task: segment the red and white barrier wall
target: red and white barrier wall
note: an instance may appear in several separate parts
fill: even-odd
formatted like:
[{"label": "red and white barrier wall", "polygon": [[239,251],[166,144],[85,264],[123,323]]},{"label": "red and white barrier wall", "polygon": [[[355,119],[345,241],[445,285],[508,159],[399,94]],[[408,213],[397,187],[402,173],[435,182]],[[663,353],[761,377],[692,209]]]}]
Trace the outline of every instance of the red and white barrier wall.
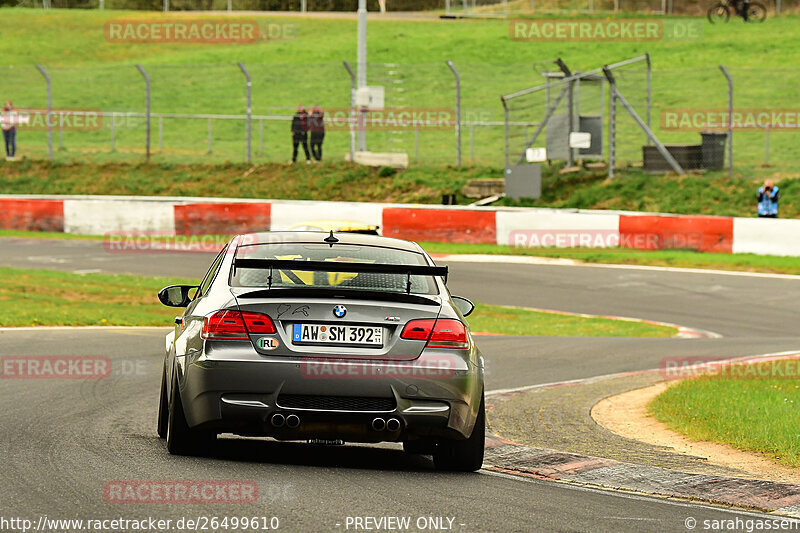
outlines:
[{"label": "red and white barrier wall", "polygon": [[98,235],[111,234],[187,235],[224,234],[287,229],[299,223],[317,220],[345,220],[380,225],[382,235],[418,241],[506,244],[520,246],[542,246],[627,247],[641,249],[692,249],[713,252],[800,256],[800,219],[768,219],[648,214],[642,213],[521,208],[444,206],[342,202],[276,201],[236,199],[88,196],[0,196],[0,228]]}]

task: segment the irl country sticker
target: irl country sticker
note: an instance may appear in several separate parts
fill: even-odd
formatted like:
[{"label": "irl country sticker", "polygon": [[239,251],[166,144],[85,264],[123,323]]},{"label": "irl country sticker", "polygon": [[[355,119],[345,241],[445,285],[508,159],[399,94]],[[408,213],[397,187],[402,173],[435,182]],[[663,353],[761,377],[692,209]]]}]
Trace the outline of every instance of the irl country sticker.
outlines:
[{"label": "irl country sticker", "polygon": [[265,350],[272,350],[276,349],[279,345],[278,339],[270,337],[262,337],[258,339],[257,344],[258,348]]}]

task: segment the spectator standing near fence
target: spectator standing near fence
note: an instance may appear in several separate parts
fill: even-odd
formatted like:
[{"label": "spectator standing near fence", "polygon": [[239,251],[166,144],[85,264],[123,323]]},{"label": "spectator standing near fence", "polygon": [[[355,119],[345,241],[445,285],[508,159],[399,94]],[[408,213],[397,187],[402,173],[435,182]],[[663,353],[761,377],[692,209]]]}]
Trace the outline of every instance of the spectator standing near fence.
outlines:
[{"label": "spectator standing near fence", "polygon": [[308,143],[308,131],[309,127],[308,120],[308,114],[302,104],[298,104],[297,110],[292,120],[291,128],[291,132],[293,144],[292,164],[296,162],[298,151],[298,145],[302,144],[306,157],[306,164],[310,163],[310,157]]},{"label": "spectator standing near fence", "polygon": [[777,218],[778,214],[778,202],[780,198],[780,192],[778,187],[773,185],[771,181],[767,180],[762,187],[759,188],[757,194],[758,204],[757,211],[759,217],[768,218]]},{"label": "spectator standing near fence", "polygon": [[13,160],[16,152],[16,136],[18,119],[18,115],[13,106],[11,101],[6,101],[0,119],[5,146],[6,154],[6,160]]},{"label": "spectator standing near fence", "polygon": [[310,138],[310,146],[312,155],[317,161],[321,161],[322,157],[322,146],[325,134],[324,119],[324,113],[318,105],[315,105],[312,109],[309,126]]}]

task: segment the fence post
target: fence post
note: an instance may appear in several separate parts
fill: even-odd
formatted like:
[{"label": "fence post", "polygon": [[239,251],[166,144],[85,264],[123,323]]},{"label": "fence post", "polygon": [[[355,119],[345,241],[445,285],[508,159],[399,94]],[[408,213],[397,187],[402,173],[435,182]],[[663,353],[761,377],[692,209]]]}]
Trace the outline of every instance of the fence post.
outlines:
[{"label": "fence post", "polygon": [[164,12],[169,12],[169,0],[163,0],[163,8]]},{"label": "fence post", "polygon": [[264,154],[264,121],[261,117],[259,127],[260,125],[260,155],[263,156]]},{"label": "fence post", "polygon": [[[651,128],[651,107],[652,101],[651,82],[652,72],[651,61],[649,53],[645,53],[647,70],[646,71],[646,87],[647,97],[646,120],[647,128]],[[648,145],[652,144],[648,137]]]},{"label": "fence post", "polygon": [[727,149],[728,153],[728,175],[730,180],[733,176],[733,80],[725,66],[719,65],[720,69],[727,80],[728,86],[728,145]]},{"label": "fence post", "polygon": [[227,11],[230,12],[232,11],[232,0],[227,0]]},{"label": "fence post", "polygon": [[[367,87],[367,0],[358,0],[358,19],[357,24],[358,36],[357,59],[357,89]],[[366,128],[367,110],[359,110],[359,127],[357,135],[358,141],[358,150],[362,152],[366,150]]]},{"label": "fence post", "polygon": [[251,126],[252,116],[251,95],[252,83],[250,74],[242,62],[238,62],[238,66],[246,77],[246,112],[247,116],[246,133],[246,144],[247,162],[251,163]]},{"label": "fence post", "polygon": [[613,75],[609,66],[603,66],[603,73],[612,85],[613,94],[615,98],[623,107],[645,133],[653,142],[661,155],[675,172],[679,175],[685,174],[684,170],[667,149],[657,138],[652,131],[638,115],[633,108],[627,101],[618,89]]},{"label": "fence post", "polygon": [[[577,129],[575,123],[574,93],[575,81],[571,79],[567,81],[566,91],[567,89],[568,123],[568,136]],[[555,62],[561,71],[562,71],[565,78],[569,78],[572,76],[572,72],[560,58],[557,58]],[[569,143],[569,137],[568,139],[568,152],[567,167],[574,167],[575,151]]]},{"label": "fence post", "polygon": [[614,80],[609,80],[609,113],[608,152],[609,156],[608,169],[608,175],[611,180],[615,177],[615,159],[616,155],[615,146],[616,124],[616,86]]},{"label": "fence post", "polygon": [[765,126],[765,165],[768,166],[769,164],[769,126]]},{"label": "fence post", "polygon": [[213,144],[212,146],[212,119],[208,117],[208,154],[212,153]]},{"label": "fence post", "polygon": [[163,116],[159,116],[159,125],[158,136],[159,152],[163,152]]},{"label": "fence post", "polygon": [[110,116],[110,124],[111,146],[111,152],[115,152],[115,114],[113,111]]},{"label": "fence post", "polygon": [[452,61],[448,60],[446,63],[453,73],[455,77],[456,91],[456,122],[455,127],[457,155],[457,166],[461,166],[462,162],[461,143],[461,95],[460,74]]},{"label": "fence post", "polygon": [[343,64],[349,74],[351,82],[350,97],[349,130],[350,130],[350,161],[354,163],[355,143],[355,132],[353,120],[355,117],[355,102],[356,80],[356,75],[347,61],[343,61]]},{"label": "fence post", "polygon": [[505,172],[509,173],[510,160],[509,147],[509,111],[507,103],[504,97],[501,97],[501,101],[504,109],[504,144],[505,166]]},{"label": "fence post", "polygon": [[139,63],[135,65],[144,78],[146,89],[145,97],[146,109],[146,159],[149,163],[150,157],[151,110],[151,89],[149,76],[145,70]]},{"label": "fence post", "polygon": [[47,103],[47,113],[48,135],[48,155],[51,162],[54,158],[53,149],[53,136],[51,119],[52,109],[52,89],[51,78],[43,66],[37,64],[36,67],[38,71],[42,74],[46,81]]}]

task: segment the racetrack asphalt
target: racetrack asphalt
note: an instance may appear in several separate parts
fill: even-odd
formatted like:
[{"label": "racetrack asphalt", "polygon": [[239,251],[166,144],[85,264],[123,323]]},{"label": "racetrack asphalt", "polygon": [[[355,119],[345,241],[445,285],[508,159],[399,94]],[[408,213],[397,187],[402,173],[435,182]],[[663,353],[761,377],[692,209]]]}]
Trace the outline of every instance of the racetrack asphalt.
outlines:
[{"label": "racetrack asphalt", "polygon": [[[283,531],[346,531],[346,516],[455,516],[454,531],[685,531],[685,519],[750,519],[769,516],[532,479],[515,478],[486,472],[470,475],[435,472],[429,459],[405,456],[395,445],[328,447],[248,440],[226,441],[218,457],[203,459],[170,456],[154,432],[164,329],[0,329],[0,355],[94,355],[111,357],[113,372],[110,378],[95,380],[1,380],[0,408],[2,470],[1,516],[67,518],[220,516],[247,515],[279,516]],[[800,291],[800,280],[573,266],[514,265],[452,262],[449,286],[452,292],[486,303],[539,307],[574,312],[618,315],[670,322],[721,333],[720,339],[671,339],[478,337],[487,361],[487,391],[657,367],[665,356],[703,356],[718,358],[800,349],[794,312]],[[0,239],[0,264],[5,266],[201,278],[212,254],[112,254],[105,251],[101,242],[30,239]],[[236,479],[258,482],[260,502],[250,505],[111,505],[103,499],[103,486],[110,480],[164,480]]]}]

